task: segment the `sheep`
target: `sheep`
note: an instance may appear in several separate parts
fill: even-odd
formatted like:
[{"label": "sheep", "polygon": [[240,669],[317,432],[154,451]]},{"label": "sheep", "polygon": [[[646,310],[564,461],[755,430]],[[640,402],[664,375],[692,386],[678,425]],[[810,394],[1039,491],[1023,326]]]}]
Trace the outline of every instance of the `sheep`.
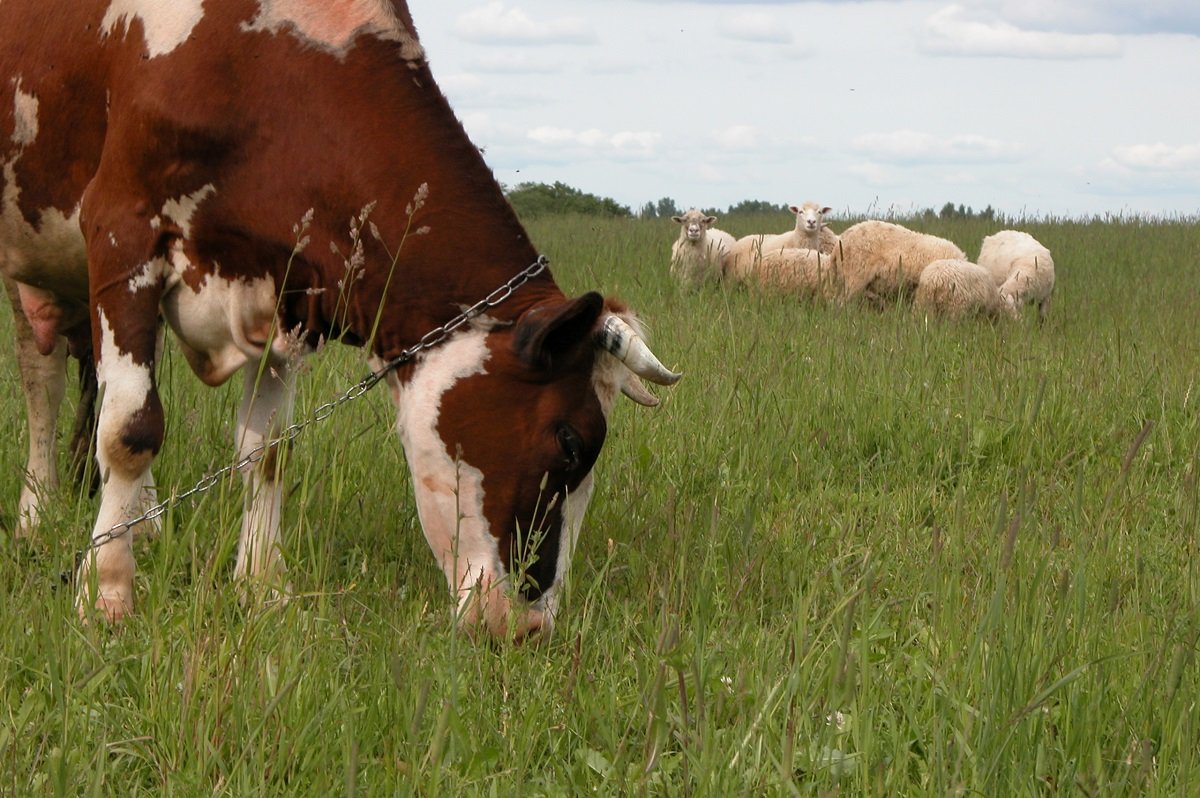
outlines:
[{"label": "sheep", "polygon": [[962,259],[940,259],[932,262],[923,269],[919,277],[914,297],[914,303],[917,307],[938,315],[954,319],[980,315],[995,319],[1004,314],[1014,318],[1016,314],[1012,306],[1004,301],[997,286],[988,270],[981,266]]},{"label": "sheep", "polygon": [[830,299],[840,294],[840,278],[835,258],[807,248],[785,248],[763,254],[750,278],[763,288],[777,289],[807,297]]},{"label": "sheep", "polygon": [[[758,267],[764,253],[763,246],[764,239],[769,237],[763,234],[752,234],[738,239],[723,255],[721,261],[721,271],[727,279],[738,282],[748,279]],[[779,251],[784,248],[781,246],[776,249],[768,251]]]},{"label": "sheep", "polygon": [[1049,250],[1028,233],[1014,230],[1003,230],[983,239],[978,263],[988,270],[999,289],[1003,299],[1012,306],[1013,312],[1018,315],[1025,303],[1032,302],[1038,305],[1039,321],[1044,322],[1048,312],[1055,281],[1055,272],[1053,260]]},{"label": "sheep", "polygon": [[922,271],[931,262],[941,259],[966,260],[966,254],[950,240],[916,232],[897,224],[870,219],[851,226],[840,235],[839,251],[841,268],[844,279],[844,295],[847,300],[863,298],[879,304],[898,295],[915,289]]},{"label": "sheep", "polygon": [[679,236],[672,246],[670,273],[684,285],[695,285],[711,280],[720,279],[722,256],[734,245],[734,239],[730,234],[712,227],[718,217],[706,215],[694,208],[679,216],[673,216],[672,220],[681,225]]},{"label": "sheep", "polygon": [[802,206],[793,205],[788,208],[797,216],[794,230],[781,234],[765,236],[762,245],[762,251],[767,252],[787,248],[806,248],[819,251],[826,255],[832,255],[837,246],[838,236],[824,224],[822,217],[832,209],[807,200]]}]

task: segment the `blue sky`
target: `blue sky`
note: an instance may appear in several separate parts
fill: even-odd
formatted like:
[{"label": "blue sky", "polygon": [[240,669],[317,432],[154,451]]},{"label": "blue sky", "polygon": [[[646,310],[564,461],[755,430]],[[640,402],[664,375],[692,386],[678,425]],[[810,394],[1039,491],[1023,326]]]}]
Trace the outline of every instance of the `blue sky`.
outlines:
[{"label": "blue sky", "polygon": [[1096,214],[1200,215],[1200,3],[1195,0],[875,0],[871,2],[688,2],[669,0],[412,0],[408,2],[438,81],[502,183],[561,181],[633,207],[668,196],[681,206],[724,207],[747,198],[792,203],[815,199],[841,212],[880,214],[956,202],[1018,216],[1090,216]]}]

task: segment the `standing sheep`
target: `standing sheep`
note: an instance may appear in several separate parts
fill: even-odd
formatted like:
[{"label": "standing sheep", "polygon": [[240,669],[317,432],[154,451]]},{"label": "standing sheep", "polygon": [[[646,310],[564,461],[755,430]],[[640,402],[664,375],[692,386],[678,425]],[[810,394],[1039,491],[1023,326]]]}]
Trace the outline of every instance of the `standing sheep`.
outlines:
[{"label": "standing sheep", "polygon": [[995,319],[1004,314],[1015,317],[1015,312],[1010,305],[1003,300],[991,274],[982,266],[961,259],[938,259],[927,265],[920,275],[914,297],[915,306],[932,313],[954,319],[980,315]]},{"label": "standing sheep", "polygon": [[673,221],[681,225],[680,233],[672,248],[670,272],[673,276],[685,285],[697,285],[710,280],[719,280],[722,275],[722,258],[735,242],[730,234],[712,227],[718,217],[706,215],[694,208],[681,215],[672,217]]},{"label": "standing sheep", "polygon": [[1039,320],[1044,322],[1048,312],[1055,281],[1055,267],[1050,251],[1030,234],[1014,230],[1003,230],[987,237],[983,241],[979,257],[979,264],[988,270],[1006,302],[1011,304],[1014,314],[1018,315],[1025,303],[1032,302],[1038,304]]},{"label": "standing sheep", "polygon": [[845,283],[845,297],[849,299],[864,298],[876,303],[882,303],[903,293],[914,291],[924,268],[933,261],[941,259],[966,260],[966,254],[951,241],[934,236],[913,231],[897,224],[874,220],[868,220],[851,226],[841,233],[839,244],[841,267]]},{"label": "standing sheep", "polygon": [[807,201],[801,206],[792,205],[788,208],[797,216],[794,230],[781,234],[765,236],[762,245],[763,253],[786,248],[805,248],[819,251],[825,255],[832,255],[837,246],[838,236],[824,224],[823,216],[831,211],[831,207],[825,207],[811,201]]},{"label": "standing sheep", "polygon": [[780,250],[774,250],[762,255],[757,267],[750,276],[753,281],[764,288],[775,289],[805,297],[832,299],[841,294],[840,274],[834,257],[825,255],[818,251],[806,248],[787,248]]}]

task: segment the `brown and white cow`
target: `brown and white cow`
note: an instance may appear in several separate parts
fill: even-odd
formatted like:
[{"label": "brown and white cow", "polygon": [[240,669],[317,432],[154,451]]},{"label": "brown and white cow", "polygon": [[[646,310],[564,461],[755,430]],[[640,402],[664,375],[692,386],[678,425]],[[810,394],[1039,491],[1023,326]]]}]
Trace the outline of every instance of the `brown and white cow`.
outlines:
[{"label": "brown and white cow", "polygon": [[[192,369],[207,384],[218,385],[246,365],[236,444],[246,454],[290,423],[296,352],[310,351],[327,337],[369,347],[375,362],[388,360],[534,262],[539,255],[434,81],[405,3],[386,0],[0,0],[0,270],[14,282],[26,323],[16,325],[35,448],[19,516],[33,519],[53,462],[53,419],[61,393],[64,344],[94,350],[102,396],[96,446],[103,487],[91,552],[80,571],[79,605],[116,620],[132,610],[134,562],[129,534],[104,535],[153,501],[150,466],[164,439],[164,415],[155,376],[160,316],[171,327]],[[619,391],[646,405],[656,404],[638,376],[666,385],[679,379],[651,354],[625,306],[594,293],[567,299],[545,271],[475,322],[388,377],[423,530],[456,598],[464,623],[519,638],[550,627],[560,582],[592,490],[592,468],[606,435],[606,419]],[[246,494],[236,574],[276,581],[281,489],[274,456],[243,472]],[[538,548],[522,583],[511,584],[518,550]]]}]

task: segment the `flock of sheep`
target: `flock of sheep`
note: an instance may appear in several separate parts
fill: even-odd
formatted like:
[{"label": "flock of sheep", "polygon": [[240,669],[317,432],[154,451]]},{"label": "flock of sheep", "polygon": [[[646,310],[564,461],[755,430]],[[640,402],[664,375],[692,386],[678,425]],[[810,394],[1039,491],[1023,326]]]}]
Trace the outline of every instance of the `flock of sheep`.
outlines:
[{"label": "flock of sheep", "polygon": [[986,237],[974,264],[954,242],[883,221],[870,220],[851,225],[838,236],[825,224],[824,217],[831,209],[808,201],[802,205],[789,207],[796,216],[795,229],[781,234],[754,234],[738,239],[712,226],[717,218],[693,209],[672,219],[681,225],[680,235],[672,247],[671,274],[688,286],[712,280],[736,283],[747,282],[831,301],[863,300],[880,306],[903,295],[911,295],[916,306],[929,312],[954,318],[978,315],[1018,318],[1026,304],[1035,303],[1043,322],[1048,311],[1055,280],[1053,261],[1049,250],[1025,231],[1005,230]]}]

